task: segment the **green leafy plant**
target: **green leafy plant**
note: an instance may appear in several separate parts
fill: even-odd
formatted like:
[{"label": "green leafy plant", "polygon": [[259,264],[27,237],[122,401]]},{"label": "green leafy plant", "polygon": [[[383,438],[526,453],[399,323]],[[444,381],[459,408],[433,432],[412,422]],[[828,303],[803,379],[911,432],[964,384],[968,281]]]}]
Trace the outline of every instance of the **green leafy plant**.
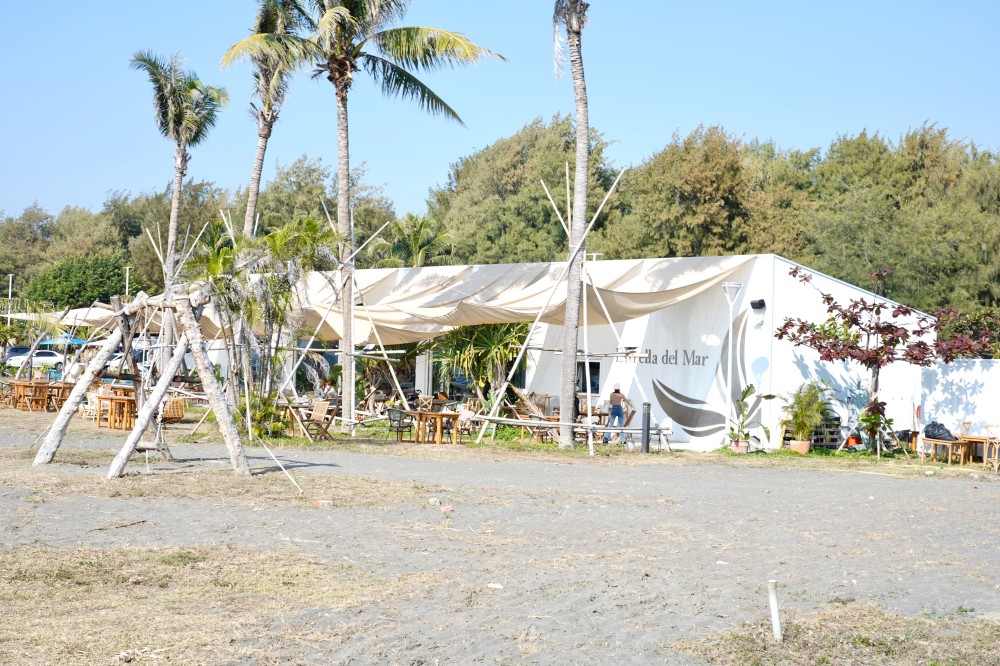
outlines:
[{"label": "green leafy plant", "polygon": [[[262,394],[252,391],[250,397],[251,433],[253,438],[272,438],[285,435],[290,424],[286,417],[286,413],[283,407],[276,405],[275,393]],[[238,414],[245,422],[245,410],[239,410]]]},{"label": "green leafy plant", "polygon": [[753,441],[759,444],[760,438],[750,433],[758,427],[764,431],[766,438],[770,438],[770,430],[761,423],[757,416],[762,400],[773,400],[776,396],[772,394],[758,394],[754,385],[749,383],[742,391],[739,398],[733,402],[735,417],[729,420],[730,430],[727,437],[734,442]]},{"label": "green leafy plant", "polygon": [[807,382],[802,385],[786,399],[787,404],[784,409],[786,417],[781,423],[792,433],[793,439],[800,441],[811,440],[813,431],[821,425],[830,415],[830,409],[825,399],[825,393],[830,389],[817,382]]}]

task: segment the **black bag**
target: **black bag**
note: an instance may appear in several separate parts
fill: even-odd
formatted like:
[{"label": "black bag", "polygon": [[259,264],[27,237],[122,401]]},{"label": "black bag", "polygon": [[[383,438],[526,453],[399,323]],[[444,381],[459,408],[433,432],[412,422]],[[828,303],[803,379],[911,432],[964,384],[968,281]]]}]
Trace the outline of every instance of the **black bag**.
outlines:
[{"label": "black bag", "polygon": [[932,439],[947,441],[957,441],[957,438],[943,425],[937,422],[932,422],[925,426],[924,433],[925,437]]}]

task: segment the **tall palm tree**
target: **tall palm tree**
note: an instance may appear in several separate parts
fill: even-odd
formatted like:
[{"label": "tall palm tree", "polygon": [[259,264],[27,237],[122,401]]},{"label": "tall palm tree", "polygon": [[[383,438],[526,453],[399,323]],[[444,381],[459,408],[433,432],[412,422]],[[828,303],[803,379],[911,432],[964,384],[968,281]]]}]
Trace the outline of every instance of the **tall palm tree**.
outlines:
[{"label": "tall palm tree", "polygon": [[387,234],[376,239],[369,246],[369,253],[374,259],[374,267],[381,268],[414,267],[441,265],[449,263],[451,259],[450,252],[452,238],[449,232],[442,230],[434,220],[426,216],[417,216],[408,212],[402,220],[396,220],[389,227]]},{"label": "tall palm tree", "polygon": [[[279,46],[290,56],[301,62],[315,64],[314,77],[324,76],[334,86],[336,95],[338,148],[337,205],[338,230],[347,241],[341,248],[344,331],[341,346],[350,355],[354,347],[352,324],[354,313],[353,265],[350,246],[351,232],[348,96],[355,73],[363,69],[386,94],[415,100],[425,111],[461,122],[457,113],[411,72],[472,63],[496,54],[471,42],[459,33],[425,27],[390,27],[404,16],[412,0],[309,0],[314,12],[309,27],[312,34],[306,39],[292,35],[245,41],[237,45],[239,53],[251,56],[270,46]],[[344,362],[343,382],[346,394],[353,395],[355,375],[353,362]],[[353,400],[346,400],[344,406],[344,423],[353,420]]]},{"label": "tall palm tree", "polygon": [[[247,206],[244,220],[243,233],[247,237],[254,234],[256,212],[261,177],[267,145],[287,94],[289,79],[296,66],[294,59],[289,58],[279,42],[269,41],[263,37],[295,34],[309,19],[298,0],[261,0],[252,35],[246,39],[259,41],[261,46],[250,55],[255,83],[254,94],[260,101],[260,106],[251,103],[251,111],[258,124],[258,142],[248,191]],[[238,43],[228,51],[222,60],[222,66],[226,67],[242,57]]]},{"label": "tall palm tree", "polygon": [[204,85],[193,72],[183,71],[183,61],[178,54],[165,61],[147,51],[135,53],[131,61],[131,68],[146,72],[153,87],[153,105],[156,125],[162,135],[176,144],[174,160],[175,174],[169,223],[167,246],[164,256],[164,284],[168,291],[173,285],[176,269],[176,251],[178,219],[182,184],[191,157],[187,149],[201,143],[215,124],[219,112],[229,100],[225,88]]},{"label": "tall palm tree", "polygon": [[[553,19],[557,74],[567,46],[573,81],[576,112],[575,122],[576,148],[572,216],[570,231],[569,270],[567,274],[567,292],[565,312],[563,350],[560,377],[560,405],[573,405],[576,398],[577,362],[579,318],[582,289],[582,265],[586,248],[582,245],[577,254],[573,254],[576,245],[582,242],[587,223],[586,219],[588,195],[589,152],[589,125],[587,96],[582,55],[582,32],[589,3],[578,0],[555,0]],[[560,427],[560,448],[573,448],[572,426]]]}]

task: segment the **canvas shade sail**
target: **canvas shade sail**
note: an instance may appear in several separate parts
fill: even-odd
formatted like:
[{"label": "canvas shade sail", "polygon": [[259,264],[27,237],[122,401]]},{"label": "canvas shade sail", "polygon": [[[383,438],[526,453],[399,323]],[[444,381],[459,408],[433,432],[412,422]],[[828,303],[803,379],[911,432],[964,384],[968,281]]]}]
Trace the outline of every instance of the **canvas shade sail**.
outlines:
[{"label": "canvas shade sail", "polygon": [[[544,307],[543,323],[563,324],[566,288],[563,262],[357,270],[355,275],[360,289],[355,308],[355,338],[359,344],[376,342],[373,324],[384,344],[396,344],[433,338],[459,326],[532,321]],[[587,321],[592,325],[610,323],[597,297],[602,299],[612,322],[621,322],[656,311],[712,288],[755,259],[753,255],[678,259],[648,259],[587,262],[585,270],[587,277]],[[343,322],[339,299],[339,273],[310,273],[299,287],[303,328],[319,331],[319,336],[327,340],[341,339]]]}]

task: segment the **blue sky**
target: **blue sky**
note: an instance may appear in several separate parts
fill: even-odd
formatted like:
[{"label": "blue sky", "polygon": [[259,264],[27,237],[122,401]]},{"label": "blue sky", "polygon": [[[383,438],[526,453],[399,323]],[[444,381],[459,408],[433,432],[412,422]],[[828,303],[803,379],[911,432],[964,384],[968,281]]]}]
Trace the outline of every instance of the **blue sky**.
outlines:
[{"label": "blue sky", "polygon": [[[592,124],[613,144],[608,154],[618,167],[636,165],[667,145],[675,131],[685,135],[700,125],[719,124],[736,137],[774,141],[780,148],[826,148],[836,136],[874,130],[891,140],[927,121],[948,128],[950,136],[993,150],[1000,148],[1000,86],[997,81],[999,4],[975,0],[942,3],[875,0],[830,3],[639,0],[592,0],[583,44]],[[96,3],[7,1],[0,79],[3,158],[0,162],[0,211],[15,216],[34,201],[54,214],[69,204],[99,210],[109,190],[160,191],[172,180],[172,144],[157,133],[152,118],[150,85],[143,74],[128,69],[132,53],[148,49],[164,57],[179,51],[205,83],[226,86],[232,99],[206,143],[194,148],[188,175],[234,190],[248,182],[257,131],[247,111],[251,82],[247,64],[220,71],[219,60],[228,47],[247,34],[257,5],[250,0],[173,0],[169,3],[106,0]],[[534,118],[573,113],[571,80],[553,76],[551,0],[415,0],[405,23],[453,29],[508,58],[421,77],[462,116],[465,126],[424,114],[411,102],[381,96],[364,77],[355,84],[350,97],[351,165],[367,164],[366,183],[382,186],[399,213],[424,211],[428,189],[445,183],[450,163],[513,133]],[[336,123],[332,84],[298,75],[269,147],[264,179],[303,154],[336,165]]]}]

